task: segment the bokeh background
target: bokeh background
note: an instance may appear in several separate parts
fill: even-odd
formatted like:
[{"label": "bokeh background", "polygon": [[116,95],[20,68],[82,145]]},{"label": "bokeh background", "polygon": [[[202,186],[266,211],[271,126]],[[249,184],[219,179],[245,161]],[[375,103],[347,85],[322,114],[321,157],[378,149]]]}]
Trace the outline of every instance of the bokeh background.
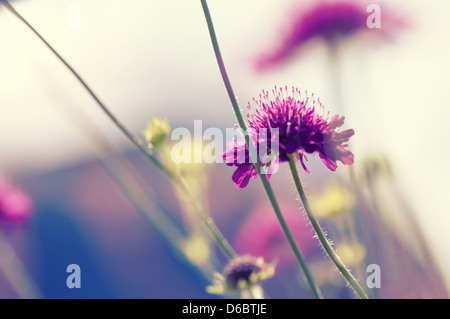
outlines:
[{"label": "bokeh background", "polygon": [[[39,40],[15,17],[0,5],[0,172],[29,194],[34,203],[33,217],[26,225],[5,229],[5,236],[46,298],[213,298],[204,291],[209,281],[193,267],[177,256],[163,238],[148,226],[102,168],[86,132],[88,128],[76,118],[87,118],[131,163],[159,199],[175,212],[182,210],[183,202],[175,199],[174,191],[163,175],[137,152],[99,109],[75,79]],[[194,120],[201,119],[204,127],[232,128],[235,120],[216,64],[200,2],[191,0],[149,1],[22,0],[11,3],[77,70],[114,113],[138,135],[153,115],[168,117],[172,127],[193,127]],[[449,154],[449,89],[450,23],[447,16],[450,6],[446,1],[395,0],[388,2],[396,12],[408,17],[409,26],[399,31],[392,42],[348,43],[341,50],[341,84],[347,126],[356,129],[351,146],[355,156],[355,168],[365,156],[387,155],[395,172],[395,183],[400,187],[415,215],[441,271],[443,285],[449,286],[446,269],[450,269],[449,204],[450,174],[447,165]],[[264,73],[257,73],[253,66],[255,58],[275,42],[291,6],[302,1],[286,0],[211,1],[209,3],[225,61],[237,96],[243,107],[263,89],[287,85],[314,92],[331,113],[337,112],[335,94],[325,44],[318,42],[311,43],[286,64]],[[218,225],[233,243],[246,217],[256,210],[264,210],[268,204],[258,181],[243,190],[236,190],[231,180],[232,169],[220,163],[201,168],[202,192]],[[320,165],[318,157],[310,157],[311,174],[301,173],[308,192],[313,192],[335,177]],[[271,179],[282,203],[299,206],[294,187],[283,169]],[[66,266],[73,263],[79,264],[82,271],[82,289],[66,288]],[[279,298],[298,297],[298,291],[285,289],[279,282],[290,281],[281,275],[268,284],[268,292]],[[20,296],[4,275],[0,271],[0,298],[15,298]],[[80,27],[68,27],[72,4],[81,9]],[[337,296],[348,297],[346,289]],[[413,276],[405,281],[415,285]]]}]

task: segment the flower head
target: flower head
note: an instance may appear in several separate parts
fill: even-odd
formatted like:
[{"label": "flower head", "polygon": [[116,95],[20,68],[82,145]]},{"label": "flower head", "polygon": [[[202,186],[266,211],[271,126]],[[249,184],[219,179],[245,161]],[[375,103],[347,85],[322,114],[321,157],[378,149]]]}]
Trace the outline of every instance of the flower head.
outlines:
[{"label": "flower head", "polygon": [[378,28],[369,28],[367,21],[371,13],[367,9],[369,4],[363,1],[345,0],[338,0],[326,1],[316,1],[309,5],[302,4],[292,9],[290,17],[286,19],[287,23],[286,29],[282,34],[280,43],[276,46],[275,50],[264,55],[257,61],[257,66],[259,70],[264,70],[289,58],[297,49],[302,47],[312,39],[320,39],[330,46],[334,46],[343,40],[354,36],[358,34],[369,34],[379,37],[388,38],[392,36],[392,31],[406,25],[406,20],[394,15],[393,11],[383,6],[382,11],[382,25]]},{"label": "flower head", "polygon": [[215,273],[215,276],[213,280],[213,285],[207,287],[207,292],[214,294],[223,294],[229,292],[234,292],[249,289],[254,285],[258,285],[263,281],[273,276],[275,271],[275,267],[274,263],[266,264],[261,256],[257,258],[247,255],[245,256],[241,256],[234,259],[227,264],[224,269],[223,274]]},{"label": "flower head", "polygon": [[32,202],[29,196],[22,191],[16,188],[8,182],[4,180],[0,179],[0,224],[6,225],[16,224],[20,224],[26,221],[30,218],[32,210]]},{"label": "flower head", "polygon": [[[337,160],[346,165],[351,165],[355,161],[352,153],[346,149],[347,145],[345,144],[354,133],[354,129],[348,129],[344,131],[337,131],[344,124],[344,118],[337,115],[329,118],[328,114],[324,114],[323,107],[319,100],[309,97],[303,98],[299,90],[294,88],[289,92],[287,87],[283,89],[274,89],[271,96],[269,92],[265,91],[254,102],[257,108],[253,109],[251,103],[248,104],[248,122],[249,132],[252,142],[256,144],[256,149],[260,149],[260,144],[264,143],[270,156],[268,161],[260,163],[264,166],[271,166],[275,163],[289,162],[289,156],[293,156],[294,160],[299,160],[305,171],[309,172],[305,164],[306,154],[318,153],[323,163],[333,172],[337,169]],[[238,166],[232,178],[237,187],[242,188],[246,186],[251,178],[255,178],[258,173],[248,153],[247,147],[244,142],[232,141],[228,145],[228,150],[222,155],[228,166]],[[271,152],[276,138],[277,154]],[[278,132],[274,135],[270,132],[276,128]]]}]

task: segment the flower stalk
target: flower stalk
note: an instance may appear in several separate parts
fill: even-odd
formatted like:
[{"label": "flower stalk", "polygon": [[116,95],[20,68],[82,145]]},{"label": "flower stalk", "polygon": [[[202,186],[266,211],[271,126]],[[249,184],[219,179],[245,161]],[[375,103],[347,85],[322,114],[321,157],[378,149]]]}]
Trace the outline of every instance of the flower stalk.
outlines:
[{"label": "flower stalk", "polygon": [[[316,283],[294,238],[282,214],[272,188],[265,174],[261,174],[261,164],[259,159],[256,155],[256,161],[255,165],[266,193],[277,217],[285,235],[306,277],[308,283],[315,298],[319,299],[323,298],[320,289]],[[242,113],[232,87],[231,82],[227,73],[216,35],[211,15],[206,0],[201,0],[203,10],[207,24],[212,44],[219,68],[220,72],[236,117],[239,126],[243,131],[245,133],[247,132],[247,127],[242,115]],[[253,145],[250,141],[249,135],[244,133],[246,145],[249,149],[251,154],[255,154]]]},{"label": "flower stalk", "polygon": [[318,238],[324,249],[331,259],[336,266],[352,288],[361,299],[368,299],[366,292],[362,288],[346,266],[342,261],[339,256],[335,251],[328,240],[317,219],[313,213],[309,204],[308,200],[304,191],[298,174],[293,156],[289,154],[289,165],[294,181],[296,187],[299,195],[304,207],[306,213],[316,233]]}]

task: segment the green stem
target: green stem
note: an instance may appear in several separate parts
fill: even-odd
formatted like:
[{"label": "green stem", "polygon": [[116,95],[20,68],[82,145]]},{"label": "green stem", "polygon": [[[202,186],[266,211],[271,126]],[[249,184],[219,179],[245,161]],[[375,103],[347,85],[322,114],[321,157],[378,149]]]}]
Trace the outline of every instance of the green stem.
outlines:
[{"label": "green stem", "polygon": [[303,188],[298,174],[293,156],[289,154],[289,164],[292,175],[299,195],[303,204],[306,213],[316,233],[318,238],[324,249],[332,260],[341,273],[345,278],[360,298],[364,299],[368,299],[366,292],[362,288],[346,266],[332,247],[320,225],[318,221],[312,211]]},{"label": "green stem", "polygon": [[[282,214],[271,186],[265,175],[261,173],[261,164],[257,155],[255,165],[260,176],[262,183],[284,233],[294,253],[304,273],[315,298],[322,298],[322,296],[319,288],[315,282],[300,250],[297,245],[293,236]],[[235,95],[228,75],[226,70],[219,46],[212,19],[206,0],[201,0],[202,5],[208,28],[212,44],[215,54],[221,75],[239,125],[243,132],[247,132],[246,124],[244,120],[237,100]],[[255,154],[253,145],[250,143],[248,134],[244,134],[246,143],[251,153]]]},{"label": "green stem", "polygon": [[229,258],[233,258],[237,256],[223,235],[214,223],[211,218],[207,215],[199,201],[195,197],[186,183],[184,179],[180,174],[176,174],[169,169],[163,164],[152,154],[144,142],[130,131],[106,106],[97,96],[77,72],[69,64],[43,37],[28,21],[17,12],[7,0],[1,1],[1,3],[30,29],[70,71],[78,80],[98,105],[118,128],[146,157],[169,177],[173,180],[191,202],[196,210],[199,217],[206,227],[211,233],[213,237],[217,240],[220,246]]},{"label": "green stem", "polygon": [[[239,125],[242,130],[246,131],[246,125],[244,120],[237,100],[232,87],[231,82],[228,76],[219,46],[212,19],[206,0],[201,0],[201,2],[206,20],[212,44],[222,78],[228,94],[230,100],[236,117]],[[248,137],[246,133],[246,141],[248,145]]]},{"label": "green stem", "polygon": [[315,282],[315,281],[295,240],[290,229],[287,224],[282,214],[273,191],[265,175],[260,175],[263,185],[271,203],[279,222],[286,237],[303,271],[313,294],[316,299],[323,299],[319,286]]}]

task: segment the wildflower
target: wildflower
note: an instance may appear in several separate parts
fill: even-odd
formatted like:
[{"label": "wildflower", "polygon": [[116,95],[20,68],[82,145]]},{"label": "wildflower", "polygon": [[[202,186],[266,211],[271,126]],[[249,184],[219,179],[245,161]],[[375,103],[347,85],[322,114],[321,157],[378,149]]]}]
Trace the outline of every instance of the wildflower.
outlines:
[{"label": "wildflower", "polygon": [[324,190],[317,197],[312,197],[310,202],[312,209],[316,215],[323,217],[330,216],[336,216],[340,214],[345,213],[351,210],[355,206],[356,199],[352,193],[348,191],[345,187],[336,183],[334,183],[326,186]]},{"label": "wildflower", "polygon": [[201,266],[207,264],[209,260],[211,253],[208,243],[205,239],[198,235],[193,235],[183,243],[183,250],[188,259],[193,263]]},{"label": "wildflower", "polygon": [[214,274],[213,285],[207,287],[207,292],[214,294],[223,294],[233,292],[243,292],[256,291],[252,288],[256,288],[260,287],[260,283],[273,276],[275,272],[275,267],[274,263],[266,264],[261,256],[257,258],[247,255],[236,258],[229,262],[224,269],[223,274],[216,273]]},{"label": "wildflower", "polygon": [[264,70],[272,66],[283,62],[294,54],[296,50],[302,47],[312,39],[319,39],[323,41],[331,47],[335,46],[344,39],[352,37],[358,34],[368,34],[386,38],[391,37],[393,29],[397,29],[406,25],[405,19],[395,16],[392,11],[383,6],[382,11],[382,27],[378,28],[369,28],[367,24],[367,20],[370,14],[367,11],[368,3],[351,0],[335,0],[331,1],[317,1],[309,5],[302,4],[291,11],[292,16],[287,19],[288,23],[279,44],[274,51],[262,56],[257,62],[257,69]]},{"label": "wildflower", "polygon": [[156,116],[151,118],[150,122],[147,129],[143,132],[145,136],[146,141],[153,147],[157,148],[164,143],[168,136],[170,132],[170,126],[167,119],[163,120],[159,117]]},{"label": "wildflower", "polygon": [[30,218],[32,210],[32,202],[29,196],[22,191],[16,188],[8,182],[4,180],[0,179],[0,224],[20,224],[26,221]]},{"label": "wildflower", "polygon": [[[309,173],[304,161],[307,160],[306,154],[318,153],[321,160],[332,171],[337,170],[337,160],[346,165],[351,165],[354,161],[354,155],[346,149],[347,145],[345,144],[354,133],[354,129],[348,129],[339,133],[338,128],[342,126],[345,118],[337,115],[329,118],[328,114],[323,114],[323,107],[319,100],[302,97],[298,89],[292,88],[292,95],[287,88],[278,90],[276,86],[272,93],[274,97],[270,96],[269,92],[263,91],[258,100],[253,98],[257,108],[253,110],[249,102],[248,107],[249,112],[248,117],[249,134],[252,143],[256,143],[257,149],[262,141],[267,144],[267,152],[271,155],[269,161],[260,163],[265,167],[289,161],[289,156],[293,156],[295,160],[300,162],[305,171]],[[228,143],[228,150],[222,154],[228,166],[238,166],[232,177],[236,187],[243,188],[247,185],[250,179],[257,177],[257,170],[252,162],[245,142],[232,141]],[[273,154],[271,148],[275,138],[277,140],[278,154]],[[271,129],[278,129],[276,136],[272,135]],[[260,132],[265,132],[262,137]]]},{"label": "wildflower", "polygon": [[[234,247],[238,253],[244,253],[263,257],[267,260],[278,260],[277,269],[282,270],[296,264],[296,259],[276,217],[271,211],[257,210],[246,218],[239,230],[234,242]],[[286,222],[292,230],[295,239],[306,260],[310,260],[317,256],[321,256],[321,251],[315,239],[312,235],[313,231],[311,224],[305,219],[299,218],[297,213],[298,209],[289,206],[282,209]]]}]

